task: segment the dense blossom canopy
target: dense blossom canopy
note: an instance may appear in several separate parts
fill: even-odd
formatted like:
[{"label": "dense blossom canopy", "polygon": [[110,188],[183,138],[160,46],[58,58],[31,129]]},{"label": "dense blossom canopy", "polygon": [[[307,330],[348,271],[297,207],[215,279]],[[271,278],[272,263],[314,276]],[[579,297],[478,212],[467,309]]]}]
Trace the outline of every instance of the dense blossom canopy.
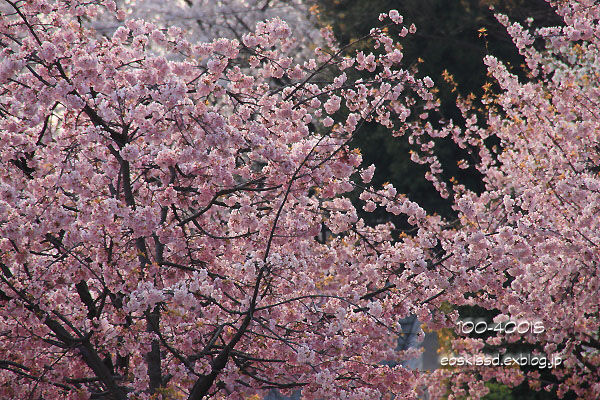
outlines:
[{"label": "dense blossom canopy", "polygon": [[[463,102],[467,130],[448,124],[437,130],[427,122],[428,111],[436,108],[431,78],[418,79],[402,65],[402,51],[394,39],[415,32],[395,10],[381,16],[382,25],[358,41],[372,44],[373,53],[338,47],[327,29],[322,30],[323,43],[310,58],[295,59],[292,29],[280,18],[268,19],[237,38],[208,38],[207,42],[188,42],[184,30],[130,18],[110,0],[3,0],[0,11],[0,305],[0,395],[5,398],[104,399],[247,398],[273,388],[301,391],[306,399],[417,398],[431,381],[430,396],[443,395],[445,379],[452,375],[454,393],[485,394],[484,380],[495,379],[511,385],[528,378],[530,385],[575,392],[580,398],[600,397],[599,288],[599,162],[599,7],[590,1],[557,2],[566,26],[535,32],[549,39],[545,50],[533,48],[534,36],[501,17],[527,61],[532,76],[523,84],[492,56],[485,60],[503,92],[486,100],[490,111],[480,123]],[[506,341],[526,340],[546,353],[560,353],[566,361],[549,382],[515,368],[445,369],[429,374],[404,369],[397,361],[414,357],[414,351],[394,351],[400,318],[414,314],[432,328],[453,326],[458,314],[447,305],[479,304],[504,318],[541,320],[546,328],[542,335],[507,335]],[[380,122],[398,135],[408,134],[421,151],[411,154],[414,160],[431,166],[427,176],[444,196],[453,196],[458,220],[450,223],[427,213],[388,183],[382,189],[369,186],[375,167],[361,165],[361,154],[347,145],[366,121]],[[432,139],[448,135],[472,150],[487,187],[480,195],[443,182]],[[368,227],[359,217],[348,193],[357,190],[365,212],[383,207],[391,214],[405,216],[416,229],[400,236],[390,222]],[[96,16],[112,14],[121,25],[106,36],[91,29]],[[455,341],[455,351],[480,352],[483,342],[469,338]],[[492,150],[488,138],[498,138],[501,146]],[[370,79],[358,79],[356,71],[370,72]]]},{"label": "dense blossom canopy", "polygon": [[[398,297],[377,298],[377,291],[389,284],[392,268],[403,262],[425,262],[421,250],[402,255],[390,240],[390,226],[369,228],[359,220],[351,203],[343,194],[353,190],[362,157],[346,145],[364,119],[389,123],[391,109],[406,109],[413,96],[432,103],[424,84],[399,67],[402,56],[392,39],[377,29],[368,37],[384,52],[348,57],[335,47],[316,50],[316,57],[298,65],[288,53],[294,42],[288,25],[278,18],[261,23],[239,41],[221,38],[208,43],[189,43],[177,27],[165,31],[141,20],[128,19],[107,38],[85,28],[97,13],[115,10],[113,2],[35,1],[5,2],[0,29],[2,33],[2,223],[2,396],[13,398],[42,397],[58,398],[105,397],[117,399],[185,396],[195,400],[214,393],[241,398],[263,388],[302,388],[306,398],[373,398],[385,393],[408,393],[416,383],[412,372],[379,364],[383,360],[394,360],[393,339],[398,317],[414,310]],[[373,80],[347,82],[346,69],[373,71]],[[425,217],[415,203],[390,201],[389,206]],[[316,241],[324,224],[338,236],[330,241]],[[351,112],[341,119],[337,113],[342,104]],[[174,57],[158,55],[157,46]],[[363,171],[365,181],[372,170]]]}]

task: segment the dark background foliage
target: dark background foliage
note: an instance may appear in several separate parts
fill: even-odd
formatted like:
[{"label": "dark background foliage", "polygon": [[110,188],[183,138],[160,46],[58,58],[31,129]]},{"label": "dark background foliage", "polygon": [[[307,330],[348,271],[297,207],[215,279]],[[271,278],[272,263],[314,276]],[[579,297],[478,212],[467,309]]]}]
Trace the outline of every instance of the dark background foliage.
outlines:
[{"label": "dark background foliage", "polygon": [[[485,83],[493,84],[488,77],[482,60],[485,55],[492,54],[504,61],[516,72],[526,79],[522,66],[523,59],[517,52],[504,27],[499,24],[493,13],[499,11],[507,14],[514,20],[524,22],[527,17],[534,17],[534,25],[560,24],[560,20],[545,0],[507,0],[503,1],[481,0],[318,0],[320,22],[331,27],[342,45],[368,34],[371,27],[380,25],[378,18],[380,13],[396,9],[403,15],[405,26],[414,23],[417,27],[416,34],[407,36],[402,42],[406,68],[418,70],[417,76],[429,76],[435,81],[441,103],[439,119],[452,120],[460,125],[462,118],[456,106],[456,98],[458,94],[464,97],[472,93],[479,98],[484,92]],[[392,138],[385,128],[365,123],[352,145],[361,149],[366,166],[374,163],[378,168],[372,184],[377,186],[390,181],[402,193],[407,194],[411,200],[416,201],[432,213],[437,213],[449,218],[453,216],[449,201],[443,200],[428,181],[423,178],[427,167],[417,165],[409,159],[408,152],[411,148],[406,138]],[[474,169],[458,169],[457,160],[468,157],[449,140],[439,140],[436,152],[444,168],[444,179],[449,180],[453,177],[472,190],[479,191],[483,189],[481,178]],[[444,70],[451,75],[457,86],[450,84],[443,79]],[[367,219],[380,219],[384,215],[376,213],[372,216],[362,215]]]}]

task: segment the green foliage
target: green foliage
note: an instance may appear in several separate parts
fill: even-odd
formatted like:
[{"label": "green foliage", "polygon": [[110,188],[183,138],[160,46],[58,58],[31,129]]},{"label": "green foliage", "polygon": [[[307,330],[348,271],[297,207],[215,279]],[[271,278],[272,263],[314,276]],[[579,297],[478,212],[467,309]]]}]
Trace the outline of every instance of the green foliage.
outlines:
[{"label": "green foliage", "polygon": [[512,395],[511,389],[504,385],[499,383],[491,382],[487,382],[486,385],[490,391],[482,400],[518,400]]}]

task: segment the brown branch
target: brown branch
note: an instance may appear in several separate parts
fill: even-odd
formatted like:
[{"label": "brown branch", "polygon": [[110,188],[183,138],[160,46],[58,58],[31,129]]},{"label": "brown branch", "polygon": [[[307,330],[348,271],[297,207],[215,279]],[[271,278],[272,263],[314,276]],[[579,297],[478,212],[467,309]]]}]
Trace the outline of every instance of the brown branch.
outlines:
[{"label": "brown branch", "polygon": [[231,352],[244,335],[253,318],[254,313],[256,308],[256,304],[260,286],[267,267],[263,266],[260,270],[255,283],[253,295],[251,299],[247,313],[245,317],[233,338],[229,342],[220,352],[211,364],[211,372],[197,379],[188,397],[188,400],[200,400],[204,398],[212,386],[218,375],[225,367],[228,361]]},{"label": "brown branch", "polygon": [[20,300],[24,303],[24,307],[37,317],[55,336],[58,340],[61,348],[78,350],[84,361],[91,369],[113,395],[115,400],[127,400],[127,396],[124,389],[117,384],[112,373],[99,357],[89,340],[89,334],[79,338],[75,338],[56,320],[52,318],[28,297],[26,293],[14,287],[8,279],[4,275],[0,275],[0,279],[6,284],[19,296]]}]

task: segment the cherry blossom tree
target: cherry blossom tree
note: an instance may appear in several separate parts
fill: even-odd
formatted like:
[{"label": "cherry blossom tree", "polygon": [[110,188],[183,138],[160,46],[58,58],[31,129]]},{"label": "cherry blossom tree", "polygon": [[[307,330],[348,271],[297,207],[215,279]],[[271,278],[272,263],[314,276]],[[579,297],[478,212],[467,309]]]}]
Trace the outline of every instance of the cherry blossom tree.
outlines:
[{"label": "cherry blossom tree", "polygon": [[[57,399],[246,398],[272,388],[301,390],[305,398],[373,399],[394,394],[414,398],[418,379],[413,372],[381,363],[410,356],[393,352],[399,317],[415,312],[428,313],[427,306],[407,303],[415,287],[395,282],[399,263],[426,265],[427,252],[410,244],[394,243],[391,224],[366,227],[345,194],[371,179],[373,168],[361,169],[361,155],[347,146],[365,120],[391,125],[409,117],[409,106],[434,107],[429,81],[419,80],[401,68],[402,53],[383,29],[373,29],[367,39],[381,51],[376,55],[359,52],[351,58],[335,46],[328,31],[323,32],[330,45],[316,49],[314,58],[298,64],[290,54],[294,41],[289,27],[280,19],[267,20],[239,40],[219,38],[205,43],[189,43],[180,28],[163,29],[142,20],[128,19],[107,38],[86,27],[101,13],[113,12],[116,18],[125,18],[112,1],[5,0],[0,21],[2,60],[0,66],[2,156],[0,214],[0,392],[3,398],[42,398]],[[380,191],[364,191],[395,213],[408,212],[415,224],[431,225],[422,209],[387,187]],[[373,78],[352,81],[344,71],[369,70]],[[388,25],[406,35],[400,15],[391,13]],[[323,224],[335,234],[326,240],[318,240]],[[170,58],[148,50],[155,44],[176,57]]]},{"label": "cherry blossom tree", "polygon": [[[381,16],[382,25],[355,43],[339,48],[328,29],[311,58],[296,60],[292,29],[276,17],[237,37],[188,42],[183,29],[129,17],[110,0],[2,0],[0,23],[0,166],[0,395],[13,399],[161,399],[246,398],[264,394],[268,389],[301,390],[305,399],[418,398],[428,383],[431,397],[447,396],[445,382],[452,378],[451,396],[486,394],[485,381],[493,379],[509,384],[522,382],[586,399],[600,397],[598,227],[599,188],[598,50],[600,6],[589,0],[554,1],[566,25],[532,32],[501,17],[526,60],[531,77],[524,83],[492,56],[485,59],[502,92],[483,99],[489,110],[485,117],[471,111],[467,100],[462,102],[467,128],[430,122],[428,112],[437,108],[430,78],[419,79],[403,68],[401,47],[393,39],[414,32],[395,10]],[[474,304],[500,312],[497,322],[508,318],[542,322],[545,332],[499,336],[487,340],[488,347],[522,340],[547,354],[560,354],[565,363],[548,376],[515,368],[442,369],[430,374],[407,370],[394,362],[414,358],[415,350],[393,351],[401,318],[415,313],[431,329],[455,326],[458,313],[448,306]],[[360,151],[348,146],[353,137],[364,133],[363,121],[379,122],[397,135],[407,134],[418,149],[412,160],[429,165],[428,177],[442,195],[454,198],[457,222],[430,215],[391,185],[369,186],[375,167],[361,165]],[[442,164],[434,157],[434,138],[447,135],[473,152],[475,164],[485,178],[486,190],[478,194],[442,180]],[[381,207],[391,214],[404,215],[415,228],[408,234],[398,232],[390,222],[368,227],[358,216],[349,194],[357,189],[365,212]],[[483,352],[485,343],[475,337],[455,340],[454,352]],[[108,13],[121,23],[111,34],[100,35],[90,27]],[[534,39],[547,38],[547,47],[541,51]],[[358,80],[356,71],[372,73]],[[374,48],[366,55],[365,42]]]},{"label": "cherry blossom tree", "polygon": [[[484,342],[480,337],[458,338],[453,342],[455,354],[479,354],[500,349],[507,343],[529,343],[534,354],[562,358],[562,364],[550,370],[480,366],[436,371],[434,379],[451,376],[453,396],[470,395],[477,398],[487,392],[482,382],[491,379],[513,386],[526,380],[531,388],[553,391],[560,397],[566,394],[582,399],[598,398],[600,394],[600,225],[600,169],[599,69],[600,63],[600,6],[594,1],[552,1],[565,26],[539,29],[532,32],[503,16],[499,16],[526,61],[529,78],[523,82],[496,58],[489,56],[484,60],[502,92],[483,100],[488,107],[488,114],[482,119],[468,101],[461,102],[468,127],[463,129],[450,125],[441,130],[425,129],[430,135],[453,135],[457,143],[477,149],[478,168],[485,178],[486,190],[480,194],[475,194],[458,185],[453,188],[460,226],[444,244],[448,259],[443,264],[453,285],[464,288],[464,295],[454,294],[446,299],[455,304],[475,305],[500,312],[494,322],[523,321],[519,333],[511,329],[495,334]],[[491,146],[491,139],[499,141],[499,146]],[[535,44],[545,40],[545,48]],[[534,322],[542,329],[533,329]]]}]

